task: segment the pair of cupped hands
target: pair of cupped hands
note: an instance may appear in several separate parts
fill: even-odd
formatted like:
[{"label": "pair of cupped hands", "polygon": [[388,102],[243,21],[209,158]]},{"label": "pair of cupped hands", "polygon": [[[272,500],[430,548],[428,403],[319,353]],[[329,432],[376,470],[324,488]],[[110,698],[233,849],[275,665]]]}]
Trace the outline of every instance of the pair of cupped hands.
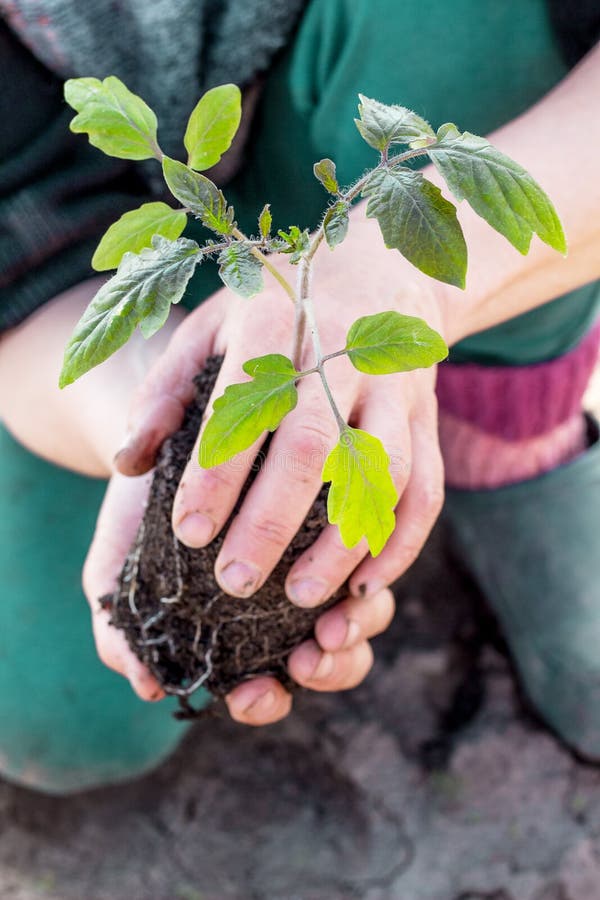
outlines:
[{"label": "pair of cupped hands", "polygon": [[[388,586],[406,571],[419,553],[441,509],[443,498],[443,469],[438,440],[434,368],[376,377],[359,373],[344,356],[327,362],[327,375],[338,407],[349,423],[379,437],[392,460],[392,474],[399,496],[395,531],[379,556],[371,558],[364,539],[352,549],[344,548],[336,526],[327,525],[314,544],[297,559],[287,575],[286,590],[290,602],[306,608],[317,607],[347,581],[348,596],[317,619],[314,638],[295,648],[288,661],[289,673],[295,682],[315,691],[339,691],[359,685],[372,666],[373,656],[369,640],[387,628],[394,614],[394,598]],[[158,700],[164,696],[157,681],[128,648],[124,635],[109,624],[110,614],[99,607],[98,598],[112,590],[142,516],[155,456],[161,442],[181,425],[185,407],[195,395],[192,380],[211,354],[225,355],[211,401],[222,394],[228,384],[245,380],[241,366],[247,359],[269,353],[291,353],[293,306],[268,273],[264,292],[248,301],[222,289],[185,317],[133,396],[127,440],[115,458],[115,472],[108,487],[84,570],[84,588],[92,609],[95,638],[101,661],[126,677],[143,700]],[[277,430],[270,444],[269,456],[295,461],[293,465],[264,465],[229,528],[215,565],[216,581],[233,597],[248,597],[264,583],[300,526],[319,492],[324,457],[337,441],[337,426],[318,376],[307,377],[298,382],[299,402]],[[422,317],[445,337],[444,293],[440,285],[417,272],[394,251],[385,250],[373,222],[363,222],[352,240],[332,253],[325,248],[315,259],[314,300],[324,354],[344,348],[348,328],[357,317],[390,309]],[[227,522],[250,469],[252,452],[211,469],[200,468],[194,451],[179,485],[171,514],[176,538],[193,549],[207,545]],[[287,716],[293,702],[290,693],[274,678],[265,676],[242,682],[225,698],[231,717],[250,726],[268,724]],[[304,365],[314,366],[312,346],[306,341]],[[296,271],[284,261],[286,278],[293,279]]]}]

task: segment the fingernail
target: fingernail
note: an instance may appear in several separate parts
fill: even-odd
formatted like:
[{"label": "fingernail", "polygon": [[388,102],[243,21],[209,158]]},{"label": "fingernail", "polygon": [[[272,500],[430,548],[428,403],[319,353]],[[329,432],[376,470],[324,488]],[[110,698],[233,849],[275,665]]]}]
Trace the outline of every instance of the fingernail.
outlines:
[{"label": "fingernail", "polygon": [[298,606],[308,608],[316,606],[323,602],[330,591],[329,585],[321,579],[304,578],[293,581],[289,584],[288,593],[292,602]]},{"label": "fingernail", "polygon": [[140,443],[135,435],[131,434],[126,441],[119,449],[113,457],[113,464],[117,469],[122,470],[127,474],[132,475],[143,474],[154,465],[154,455],[144,443]]},{"label": "fingernail", "polygon": [[132,447],[132,443],[130,438],[119,447],[113,458],[113,463],[116,467],[122,461],[126,459],[130,455]]},{"label": "fingernail", "polygon": [[307,681],[312,680],[316,680],[328,677],[334,669],[334,659],[333,654],[321,651],[316,643],[314,642],[302,648],[303,657],[302,668],[306,673],[302,678]]},{"label": "fingernail", "polygon": [[266,714],[273,708],[276,699],[274,691],[270,690],[261,695],[247,706],[244,710],[244,714],[261,715]]},{"label": "fingernail", "polygon": [[238,561],[233,561],[218,572],[218,580],[226,592],[238,597],[248,597],[254,592],[261,578],[261,572],[253,565],[249,563]]},{"label": "fingernail", "polygon": [[348,621],[346,634],[344,644],[344,646],[351,646],[355,644],[358,640],[360,636],[361,630],[359,624],[354,620],[350,619]]},{"label": "fingernail", "polygon": [[181,542],[192,548],[199,548],[208,544],[214,536],[216,529],[216,524],[210,517],[198,512],[194,512],[185,516],[178,524],[175,529],[177,536]]},{"label": "fingernail", "polygon": [[323,679],[328,677],[332,674],[334,667],[334,657],[332,653],[326,652],[322,654],[322,655],[317,665],[312,674],[311,679],[316,680]]}]

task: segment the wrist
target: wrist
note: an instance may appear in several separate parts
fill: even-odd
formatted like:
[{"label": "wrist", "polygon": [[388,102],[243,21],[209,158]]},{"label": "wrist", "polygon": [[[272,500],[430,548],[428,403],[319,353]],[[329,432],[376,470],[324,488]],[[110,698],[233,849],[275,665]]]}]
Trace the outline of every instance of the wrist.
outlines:
[{"label": "wrist", "polygon": [[95,278],[78,285],[51,300],[19,326],[2,336],[0,348],[0,415],[14,437],[34,453],[57,464],[89,476],[107,478],[113,471],[112,459],[122,440],[125,431],[129,401],[132,392],[163,347],[181,314],[177,311],[159,335],[147,342],[139,335],[104,365],[90,373],[79,382],[60,391],[57,382],[65,347],[76,323],[104,279]]}]

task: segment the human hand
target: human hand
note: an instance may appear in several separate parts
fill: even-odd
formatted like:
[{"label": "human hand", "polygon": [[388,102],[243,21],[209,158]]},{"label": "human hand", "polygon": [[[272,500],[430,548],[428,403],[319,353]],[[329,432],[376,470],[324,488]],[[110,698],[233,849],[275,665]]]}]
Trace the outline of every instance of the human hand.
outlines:
[{"label": "human hand", "polygon": [[[339,358],[328,363],[328,378],[338,405],[351,424],[378,435],[392,458],[392,474],[401,498],[397,511],[397,528],[378,559],[367,558],[365,542],[349,551],[342,545],[337,528],[328,526],[314,545],[292,566],[285,585],[291,600],[301,606],[317,606],[350,577],[350,598],[320,619],[315,641],[302,645],[290,656],[289,669],[293,679],[313,689],[336,690],[357,685],[372,664],[367,639],[385,626],[392,613],[392,599],[385,587],[406,569],[418,554],[440,509],[443,496],[443,473],[437,438],[435,373],[431,370],[368,378]],[[179,426],[185,405],[193,398],[192,379],[210,353],[226,356],[212,398],[220,396],[228,383],[243,380],[242,364],[248,357],[279,351],[291,342],[292,309],[276,290],[268,289],[251,301],[243,301],[223,290],[188,317],[136,396],[130,440],[118,457],[119,470],[132,475],[148,469],[163,438]],[[248,596],[262,585],[305,517],[319,489],[324,458],[337,439],[336,426],[316,378],[299,383],[299,403],[275,434],[264,466],[231,525],[216,563],[216,577],[223,589],[235,596]],[[316,301],[324,353],[343,348],[348,327],[359,314],[393,308],[422,317],[443,333],[442,303],[429,281],[393,256],[394,270],[390,274],[390,251],[356,254],[343,261],[344,244],[335,253],[336,267],[326,265],[318,274]],[[178,538],[192,548],[206,545],[223,526],[231,512],[252,464],[252,453],[209,470],[200,468],[194,452],[179,486],[173,509],[173,526]],[[275,718],[285,713],[290,701],[280,685],[259,680],[242,685],[233,694],[258,703],[258,693],[265,695]]]},{"label": "human hand", "polygon": [[[140,698],[149,701],[161,700],[165,695],[159,683],[129,648],[124,632],[110,625],[110,612],[99,603],[100,598],[115,591],[116,581],[143,515],[151,478],[150,474],[134,477],[115,474],[110,481],[98,519],[94,538],[84,567],[83,586],[91,608],[93,630],[99,656],[105,665],[126,677]],[[317,622],[315,641],[306,642],[293,653],[290,662],[290,671],[297,671],[298,680],[318,689],[319,681],[329,690],[351,686],[361,680],[371,664],[372,656],[366,640],[386,627],[393,613],[393,600],[390,591],[382,591],[371,598],[348,598],[324,614]],[[288,714],[291,704],[289,695],[274,678],[260,677],[241,684],[226,699],[232,718],[247,724],[260,725],[276,721]],[[312,665],[314,669],[320,662],[321,670],[315,678],[301,676]],[[332,667],[329,675],[326,671],[327,666]]]}]

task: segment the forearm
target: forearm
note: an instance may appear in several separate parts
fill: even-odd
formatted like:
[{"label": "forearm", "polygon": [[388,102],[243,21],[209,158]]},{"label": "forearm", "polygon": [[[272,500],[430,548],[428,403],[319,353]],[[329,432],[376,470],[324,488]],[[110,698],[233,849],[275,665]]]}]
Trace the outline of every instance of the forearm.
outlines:
[{"label": "forearm", "polygon": [[143,378],[150,364],[164,347],[169,335],[181,317],[179,313],[172,315],[167,326],[154,338],[147,342],[138,334],[120,351],[100,367],[91,372],[78,382],[61,391],[57,385],[64,349],[76,323],[104,278],[97,278],[83,283],[53,299],[18,327],[0,337],[0,417],[17,439],[32,451],[51,461],[87,475],[105,477],[112,472],[112,459],[123,439],[131,393]]},{"label": "forearm", "polygon": [[[468,248],[469,260],[466,291],[444,285],[419,273],[396,252],[385,249],[376,219],[365,219],[365,201],[351,211],[352,221],[348,237],[333,253],[322,252],[315,264],[315,290],[323,283],[333,290],[363,291],[365,310],[374,307],[374,294],[398,298],[401,309],[423,317],[441,331],[449,344],[541,305],[600,276],[600,166],[599,162],[600,122],[597,99],[600,95],[600,45],[560,85],[529,111],[489,136],[490,142],[527,169],[550,196],[562,219],[570,251],[566,259],[534,236],[528,256],[522,256],[508,241],[471,210],[465,200],[457,206]],[[453,199],[441,176],[431,164],[424,171],[425,176],[439,186],[447,197]]]},{"label": "forearm", "polygon": [[[562,219],[569,247],[568,258],[564,258],[534,237],[529,255],[523,256],[464,203],[459,206],[459,215],[469,249],[469,264],[466,293],[454,288],[445,288],[447,337],[450,343],[532,309],[562,294],[600,277],[600,167],[598,149],[600,145],[600,115],[598,105],[600,93],[600,48],[599,44],[560,85],[527,112],[489,136],[490,142],[526,168],[547,192]],[[441,185],[438,173],[428,172],[428,176]]]}]

